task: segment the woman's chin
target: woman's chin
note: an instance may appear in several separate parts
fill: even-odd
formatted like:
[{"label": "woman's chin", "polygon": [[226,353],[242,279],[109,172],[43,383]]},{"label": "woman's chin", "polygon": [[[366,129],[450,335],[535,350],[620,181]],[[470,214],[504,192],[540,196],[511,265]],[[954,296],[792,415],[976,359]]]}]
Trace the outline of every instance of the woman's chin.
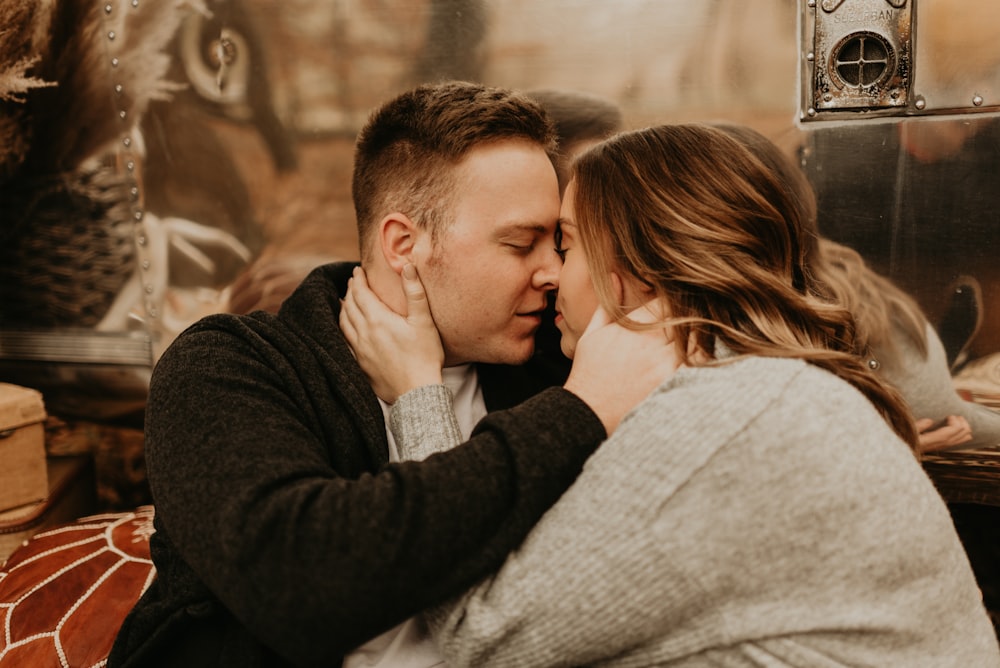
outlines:
[{"label": "woman's chin", "polygon": [[576,339],[564,333],[560,341],[560,347],[562,352],[567,358],[572,359],[574,358],[576,343]]}]

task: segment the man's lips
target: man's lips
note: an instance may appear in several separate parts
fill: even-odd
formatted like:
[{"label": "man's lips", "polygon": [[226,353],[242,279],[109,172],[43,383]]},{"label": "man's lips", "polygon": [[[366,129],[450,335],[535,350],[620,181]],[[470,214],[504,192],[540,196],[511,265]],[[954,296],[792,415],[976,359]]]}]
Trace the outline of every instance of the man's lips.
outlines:
[{"label": "man's lips", "polygon": [[517,312],[516,315],[520,316],[529,317],[542,317],[546,309],[546,305],[543,305],[535,309],[528,309],[524,311]]},{"label": "man's lips", "polygon": [[535,327],[540,326],[543,320],[544,314],[544,309],[533,311],[517,312],[517,317],[531,321]]}]

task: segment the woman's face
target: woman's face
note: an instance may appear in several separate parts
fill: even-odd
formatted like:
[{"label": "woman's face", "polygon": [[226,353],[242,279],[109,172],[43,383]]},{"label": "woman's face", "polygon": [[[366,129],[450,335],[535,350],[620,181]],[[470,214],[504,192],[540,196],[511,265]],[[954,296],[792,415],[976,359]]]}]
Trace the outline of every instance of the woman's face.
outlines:
[{"label": "woman's face", "polygon": [[[562,334],[561,348],[566,357],[573,358],[578,341],[589,324],[600,303],[591,277],[592,273],[581,243],[575,216],[575,200],[577,189],[576,180],[571,180],[567,186],[562,200],[557,248],[564,259],[559,278],[559,287],[556,302],[556,324]],[[651,289],[633,276],[612,272],[610,278],[617,304],[629,311],[648,303],[653,294]],[[661,305],[656,309],[662,316],[665,308]]]},{"label": "woman's face", "polygon": [[576,193],[576,181],[570,181],[564,193],[560,214],[560,224],[561,237],[558,243],[558,249],[563,258],[563,264],[559,279],[559,287],[556,302],[556,324],[562,335],[561,348],[566,357],[573,358],[578,340],[588,325],[599,304],[596,292],[591,279],[591,272],[580,242],[574,211],[574,201]]}]

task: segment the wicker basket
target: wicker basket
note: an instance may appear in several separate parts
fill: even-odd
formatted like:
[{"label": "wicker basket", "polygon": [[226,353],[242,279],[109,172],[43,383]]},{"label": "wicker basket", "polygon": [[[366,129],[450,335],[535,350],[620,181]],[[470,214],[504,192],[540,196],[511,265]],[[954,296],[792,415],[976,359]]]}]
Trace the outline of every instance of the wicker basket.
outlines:
[{"label": "wicker basket", "polygon": [[8,183],[0,192],[0,207],[7,219],[0,228],[0,328],[92,327],[98,323],[135,269],[136,252],[132,235],[128,188],[123,177],[112,166],[96,165],[63,178],[52,178],[43,183],[17,184]]}]

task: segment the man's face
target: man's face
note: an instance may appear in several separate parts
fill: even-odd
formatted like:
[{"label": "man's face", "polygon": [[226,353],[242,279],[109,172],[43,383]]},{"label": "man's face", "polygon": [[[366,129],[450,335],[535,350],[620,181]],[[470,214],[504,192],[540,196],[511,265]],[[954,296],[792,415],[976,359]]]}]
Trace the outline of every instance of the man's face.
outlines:
[{"label": "man's face", "polygon": [[542,147],[520,140],[499,141],[472,150],[456,168],[456,188],[449,220],[434,246],[428,234],[423,234],[413,258],[427,292],[429,304],[445,350],[446,365],[476,362],[519,364],[527,361],[534,349],[534,335],[541,322],[547,292],[556,289],[561,264],[554,249],[554,233],[560,207],[558,185],[555,171]]}]

